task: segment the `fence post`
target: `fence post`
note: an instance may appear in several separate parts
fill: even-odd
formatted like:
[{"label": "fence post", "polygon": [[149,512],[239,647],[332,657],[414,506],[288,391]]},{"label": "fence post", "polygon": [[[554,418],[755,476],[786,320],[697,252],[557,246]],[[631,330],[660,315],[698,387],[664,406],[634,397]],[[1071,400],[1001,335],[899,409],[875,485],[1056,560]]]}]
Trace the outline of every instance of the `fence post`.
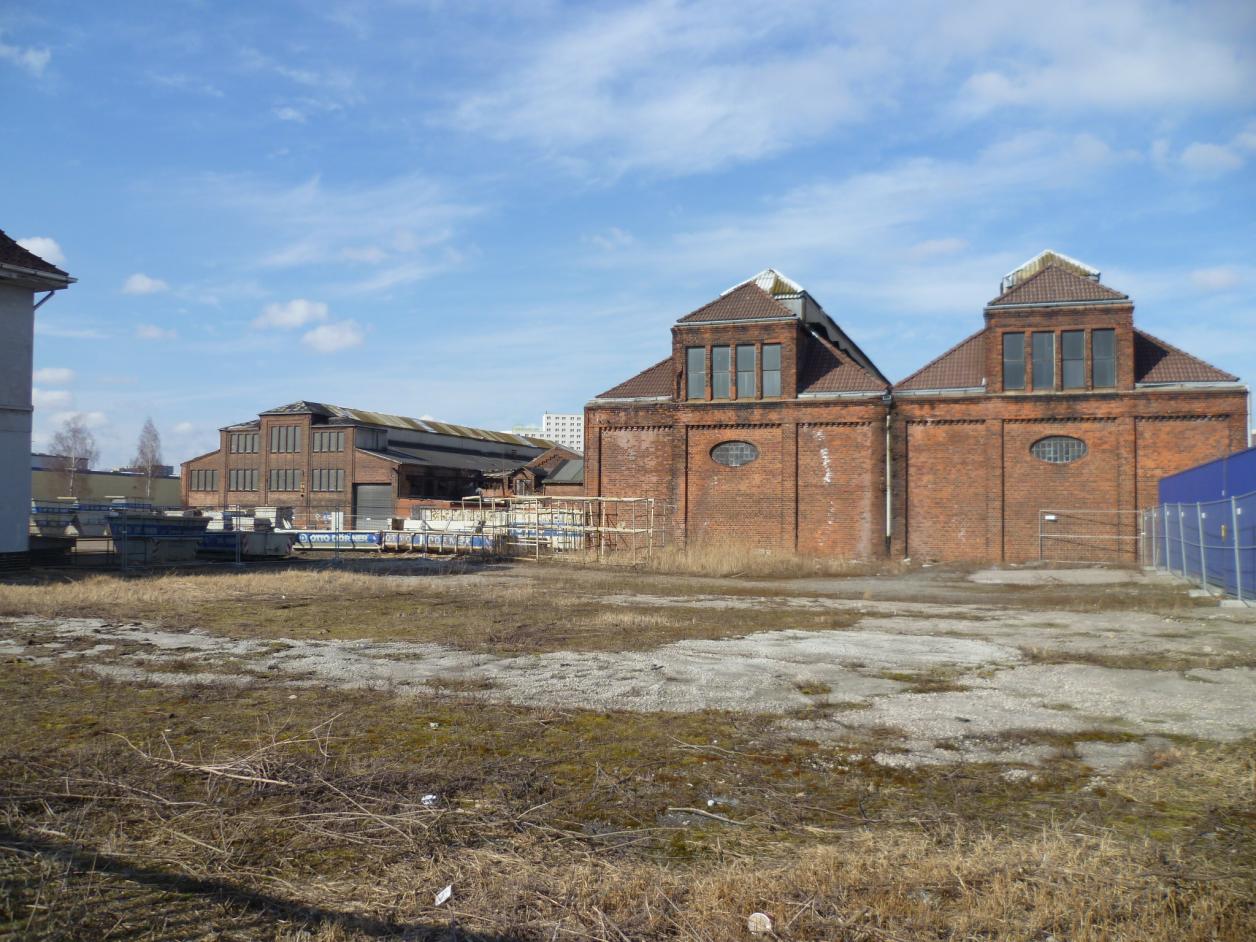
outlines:
[{"label": "fence post", "polygon": [[1243,592],[1241,566],[1240,535],[1238,516],[1237,497],[1231,496],[1230,500],[1231,508],[1231,523],[1234,542],[1235,586],[1236,596],[1239,601],[1243,601]]},{"label": "fence post", "polygon": [[1169,532],[1169,513],[1167,504],[1162,504],[1160,508],[1164,518],[1164,529],[1165,556],[1164,558],[1166,571],[1171,571],[1171,548]]},{"label": "fence post", "polygon": [[1200,566],[1201,571],[1200,576],[1201,584],[1201,588],[1207,589],[1207,569],[1205,547],[1205,535],[1202,521],[1204,517],[1202,510],[1202,506],[1200,502],[1196,502],[1197,520],[1197,528],[1199,536]]},{"label": "fence post", "polygon": [[1184,516],[1181,503],[1176,504],[1177,510],[1177,517],[1179,525],[1178,543],[1181,569],[1181,575],[1183,579],[1187,579],[1187,565],[1185,553],[1184,524]]}]

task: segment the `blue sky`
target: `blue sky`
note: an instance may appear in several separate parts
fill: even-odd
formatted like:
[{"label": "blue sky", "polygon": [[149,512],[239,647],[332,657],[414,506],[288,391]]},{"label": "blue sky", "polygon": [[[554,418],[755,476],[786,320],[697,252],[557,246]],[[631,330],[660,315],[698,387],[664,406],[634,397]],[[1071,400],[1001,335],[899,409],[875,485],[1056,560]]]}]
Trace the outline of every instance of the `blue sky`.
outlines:
[{"label": "blue sky", "polygon": [[673,320],[767,266],[800,281],[893,380],[903,377],[975,329],[1003,274],[1047,246],[1099,267],[1107,283],[1134,296],[1140,326],[1252,381],[1256,359],[1256,4],[1228,3],[874,4],[819,2],[480,3],[325,0],[256,3],[162,2],[109,4],[48,1],[0,8],[0,81],[7,107],[2,228],[80,279],[37,314],[36,447],[72,411],[94,426],[107,466],[128,460],[145,416],[154,417],[172,462],[216,447],[216,428],[299,397],[496,428],[537,421],[542,411],[578,411],[590,397],[666,356]]}]

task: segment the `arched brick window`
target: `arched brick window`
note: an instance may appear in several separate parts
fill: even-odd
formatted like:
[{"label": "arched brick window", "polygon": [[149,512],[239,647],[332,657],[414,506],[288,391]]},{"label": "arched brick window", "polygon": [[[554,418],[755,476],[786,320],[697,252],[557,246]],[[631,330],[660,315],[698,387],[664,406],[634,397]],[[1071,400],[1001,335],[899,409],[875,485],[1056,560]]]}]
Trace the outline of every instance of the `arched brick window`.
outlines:
[{"label": "arched brick window", "polygon": [[739,467],[755,460],[759,455],[758,449],[751,443],[743,441],[728,441],[715,445],[710,452],[712,460],[727,467]]}]

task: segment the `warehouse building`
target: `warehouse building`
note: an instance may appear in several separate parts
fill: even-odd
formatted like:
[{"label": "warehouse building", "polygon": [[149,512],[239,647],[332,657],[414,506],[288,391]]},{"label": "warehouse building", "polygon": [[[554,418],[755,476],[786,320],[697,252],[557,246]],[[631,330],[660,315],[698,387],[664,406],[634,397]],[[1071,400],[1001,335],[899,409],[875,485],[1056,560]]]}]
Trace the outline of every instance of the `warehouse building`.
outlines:
[{"label": "warehouse building", "polygon": [[[0,568],[24,566],[28,563],[31,486],[31,439],[34,312],[57,291],[75,282],[67,273],[30,252],[0,230]],[[37,303],[34,295],[45,292]]]},{"label": "warehouse building", "polygon": [[548,450],[554,444],[547,440],[300,400],[260,413],[257,418],[222,428],[219,449],[182,463],[184,505],[207,509],[231,506],[290,506],[296,510],[298,526],[315,525],[315,518],[343,512],[340,525],[362,529],[385,527],[389,518],[406,515],[408,502],[455,499],[472,495],[485,486],[489,474],[517,469]]},{"label": "warehouse building", "polygon": [[1232,376],[1134,327],[1132,299],[1102,283],[1095,268],[1046,251],[1003,278],[999,295],[986,306],[984,327],[891,389],[878,369],[802,287],[770,269],[737,286],[674,324],[671,356],[596,397],[586,407],[585,489],[590,496],[654,497],[667,512],[674,538],[692,545],[710,541],[847,558],[900,556],[947,561],[1024,561],[1045,557],[1045,539],[1060,540],[1066,516],[1075,527],[1069,548],[1081,557],[1131,559],[1136,545],[1137,510],[1155,505],[1158,478],[1244,446],[1247,390]]},{"label": "warehouse building", "polygon": [[1243,447],[1246,441],[1247,393],[1238,378],[1134,327],[1131,297],[1102,283],[1097,269],[1048,250],[1003,278],[999,295],[985,306],[983,328],[894,387],[894,544],[898,553],[915,558],[1017,562],[1040,558],[1067,541],[1074,557],[1085,558],[1087,543],[1112,552],[1107,557],[1133,559],[1137,533],[1137,510],[1156,505],[1158,479]]},{"label": "warehouse building", "polygon": [[586,408],[584,482],[588,496],[654,498],[669,510],[674,538],[691,543],[732,542],[755,549],[777,549],[849,557],[867,557],[885,552],[885,443],[889,382],[862,351],[801,286],[769,268],[680,319],[672,326],[672,355],[595,398]]}]

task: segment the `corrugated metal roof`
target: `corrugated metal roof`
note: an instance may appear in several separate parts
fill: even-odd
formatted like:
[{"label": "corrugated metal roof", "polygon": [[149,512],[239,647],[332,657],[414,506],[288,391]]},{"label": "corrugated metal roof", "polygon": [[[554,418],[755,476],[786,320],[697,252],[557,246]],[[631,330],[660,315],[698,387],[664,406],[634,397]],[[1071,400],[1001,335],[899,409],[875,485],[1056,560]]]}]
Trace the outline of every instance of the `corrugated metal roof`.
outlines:
[{"label": "corrugated metal roof", "polygon": [[555,444],[550,440],[441,422],[436,420],[418,419],[409,417],[302,400],[265,411],[261,415],[290,414],[311,414],[346,420],[357,423],[432,433],[508,444],[547,448]]},{"label": "corrugated metal roof", "polygon": [[514,459],[502,458],[414,446],[391,446],[385,449],[360,449],[360,451],[402,464],[461,470],[472,470],[486,473],[510,471],[523,466],[524,462]]},{"label": "corrugated metal roof", "polygon": [[563,484],[579,484],[584,482],[584,459],[570,459],[565,462],[546,478],[546,483]]}]

